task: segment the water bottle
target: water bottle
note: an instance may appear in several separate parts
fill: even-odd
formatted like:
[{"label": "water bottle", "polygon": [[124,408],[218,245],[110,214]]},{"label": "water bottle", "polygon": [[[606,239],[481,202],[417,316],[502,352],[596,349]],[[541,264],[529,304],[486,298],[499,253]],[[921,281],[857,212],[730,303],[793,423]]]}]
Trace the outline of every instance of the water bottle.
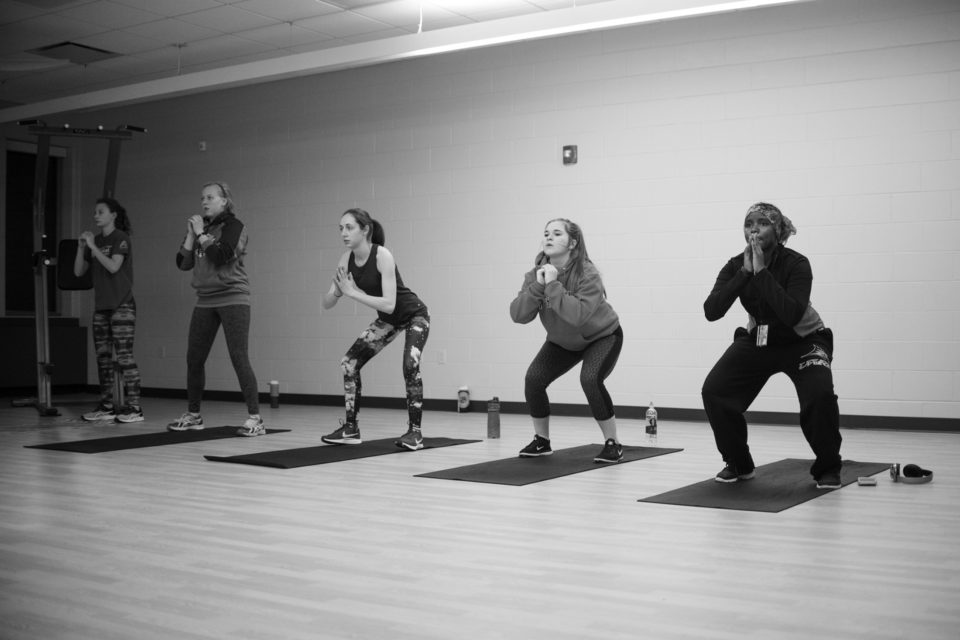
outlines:
[{"label": "water bottle", "polygon": [[279,408],[279,381],[275,380],[271,380],[269,383],[270,408]]},{"label": "water bottle", "polygon": [[657,436],[657,412],[651,400],[646,413],[646,425],[645,430],[649,440],[652,444],[656,444]]},{"label": "water bottle", "polygon": [[499,398],[495,396],[487,404],[487,439],[500,439],[500,403]]}]

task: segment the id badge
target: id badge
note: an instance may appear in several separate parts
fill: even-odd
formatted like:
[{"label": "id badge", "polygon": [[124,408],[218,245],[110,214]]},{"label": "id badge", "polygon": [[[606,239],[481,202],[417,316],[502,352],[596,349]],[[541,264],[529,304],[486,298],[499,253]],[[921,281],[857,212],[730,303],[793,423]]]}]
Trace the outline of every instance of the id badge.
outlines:
[{"label": "id badge", "polygon": [[767,345],[768,336],[768,332],[769,326],[765,324],[760,324],[757,328],[756,347],[763,347]]}]

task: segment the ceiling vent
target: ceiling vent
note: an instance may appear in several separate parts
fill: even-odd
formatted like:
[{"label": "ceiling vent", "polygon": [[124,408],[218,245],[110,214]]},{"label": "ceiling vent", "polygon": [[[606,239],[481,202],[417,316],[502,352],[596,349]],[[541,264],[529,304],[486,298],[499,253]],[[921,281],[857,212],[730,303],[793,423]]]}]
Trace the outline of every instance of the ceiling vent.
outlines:
[{"label": "ceiling vent", "polygon": [[27,52],[58,60],[65,60],[75,64],[85,65],[121,55],[121,54],[67,41],[56,44],[38,48]]}]

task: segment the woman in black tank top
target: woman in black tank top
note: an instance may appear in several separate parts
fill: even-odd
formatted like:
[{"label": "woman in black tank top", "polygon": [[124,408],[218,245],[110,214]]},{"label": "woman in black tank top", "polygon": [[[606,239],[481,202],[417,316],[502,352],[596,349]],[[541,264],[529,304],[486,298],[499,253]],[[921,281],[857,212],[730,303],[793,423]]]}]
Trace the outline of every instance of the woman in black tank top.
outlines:
[{"label": "woman in black tank top", "polygon": [[403,282],[392,255],[383,245],[385,236],[382,226],[364,210],[355,208],[344,212],[339,226],[342,239],[348,250],[341,258],[329,289],[323,296],[322,302],[324,309],[331,309],[343,295],[375,310],[378,316],[352,345],[341,361],[344,383],[346,416],[337,430],[321,439],[326,443],[351,445],[362,443],[357,417],[361,395],[360,369],[403,331],[405,338],[403,357],[403,373],[407,397],[408,429],[396,442],[397,446],[409,450],[423,449],[421,429],[423,388],[420,367],[421,356],[429,333],[430,322],[427,307]]}]

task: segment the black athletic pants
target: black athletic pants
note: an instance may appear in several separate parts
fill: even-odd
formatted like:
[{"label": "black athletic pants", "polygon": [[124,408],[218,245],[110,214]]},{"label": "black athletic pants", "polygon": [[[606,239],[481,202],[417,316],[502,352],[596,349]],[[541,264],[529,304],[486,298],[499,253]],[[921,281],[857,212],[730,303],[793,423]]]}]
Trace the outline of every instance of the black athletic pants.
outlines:
[{"label": "black athletic pants", "polygon": [[725,463],[734,467],[740,473],[748,473],[755,468],[747,442],[747,427],[744,414],[772,375],[781,372],[789,376],[796,388],[800,405],[800,422],[802,431],[816,457],[810,471],[815,479],[829,471],[839,471],[841,464],[838,402],[834,391],[831,366],[833,358],[833,333],[828,329],[822,329],[793,344],[761,347],[756,346],[755,336],[740,327],[733,342],[707,376],[702,389],[704,407],[715,437],[716,445]]}]

